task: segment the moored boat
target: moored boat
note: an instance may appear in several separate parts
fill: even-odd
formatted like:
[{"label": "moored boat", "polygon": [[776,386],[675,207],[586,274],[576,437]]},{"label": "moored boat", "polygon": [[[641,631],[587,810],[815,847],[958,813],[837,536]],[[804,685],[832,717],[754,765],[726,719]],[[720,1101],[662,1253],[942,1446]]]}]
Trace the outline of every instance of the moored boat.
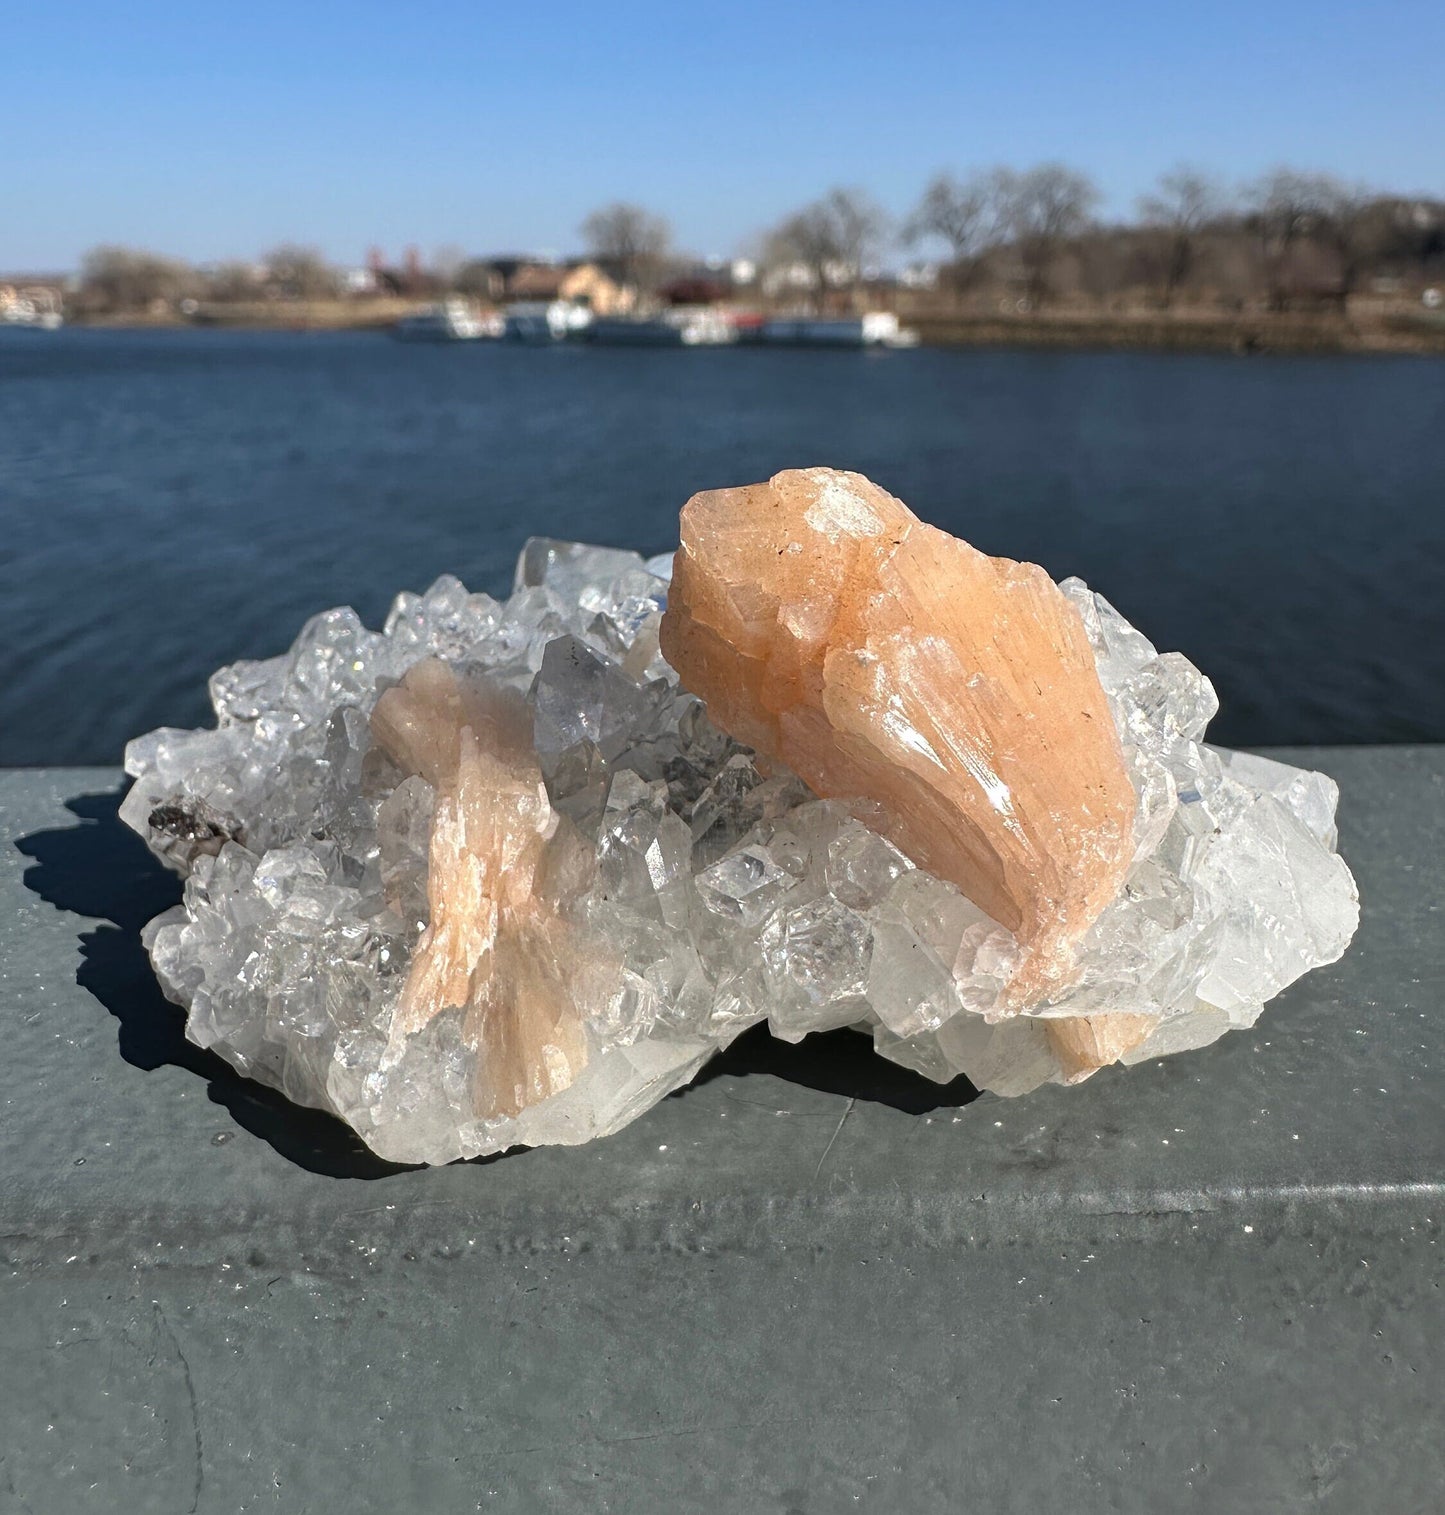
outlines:
[{"label": "moored boat", "polygon": [[595,320],[590,307],[580,302],[559,299],[548,301],[521,301],[506,305],[504,313],[504,334],[508,339],[536,343],[546,343],[578,339],[585,336]]},{"label": "moored boat", "polygon": [[854,348],[904,348],[918,345],[917,333],[901,327],[896,313],[875,311],[854,317],[789,317],[764,319],[754,339],[768,345],[814,346]]},{"label": "moored boat", "polygon": [[0,328],[52,331],[59,329],[64,323],[58,300],[52,290],[39,288],[19,288],[9,285],[0,285]]},{"label": "moored boat", "polygon": [[710,307],[678,307],[650,317],[615,317],[594,319],[588,331],[588,340],[594,343],[617,345],[663,346],[721,346],[737,342],[737,330],[725,313]]},{"label": "moored boat", "polygon": [[501,324],[497,317],[479,315],[467,301],[453,296],[398,320],[392,328],[394,335],[402,340],[436,342],[466,341],[502,335]]}]

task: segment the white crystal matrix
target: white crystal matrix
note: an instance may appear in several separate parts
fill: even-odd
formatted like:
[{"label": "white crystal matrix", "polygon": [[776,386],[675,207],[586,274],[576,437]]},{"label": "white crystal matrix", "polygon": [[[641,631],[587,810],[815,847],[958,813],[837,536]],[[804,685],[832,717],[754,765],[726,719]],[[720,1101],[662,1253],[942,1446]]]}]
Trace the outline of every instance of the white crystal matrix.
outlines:
[{"label": "white crystal matrix", "polygon": [[[149,924],[144,937],[165,993],[188,1010],[187,1035],[246,1073],[348,1121],[378,1154],[397,1161],[442,1162],[523,1144],[575,1143],[616,1130],[691,1077],[709,1056],[759,1020],[788,1041],[841,1025],[870,1030],[878,1052],[940,1081],[964,1074],[977,1085],[1011,1096],[1065,1076],[1047,1034],[1048,1017],[1148,1013],[1159,1025],[1125,1061],[1198,1047],[1255,1020],[1265,1002],[1305,971],[1340,957],[1358,924],[1357,891],[1335,847],[1336,786],[1329,778],[1202,743],[1217,702],[1209,682],[1180,654],[1162,654],[1077,579],[1060,586],[1085,622],[1139,798],[1135,856],[1123,890],[1082,943],[1079,978],[1063,997],[1014,1017],[997,1008],[1016,953],[1013,937],[949,885],[916,868],[842,805],[817,799],[792,775],[762,772],[749,752],[719,733],[661,658],[657,639],[671,561],[539,538],[523,551],[511,597],[503,604],[443,577],[425,595],[401,594],[379,634],[343,608],[314,617],[286,656],[225,667],[210,680],[216,730],[158,730],[129,744],[124,818],[186,881],[183,903]],[[509,1116],[480,1117],[471,1100],[478,1054],[449,1012],[396,1045],[390,1030],[407,969],[426,922],[431,786],[401,773],[372,741],[368,716],[381,691],[429,656],[526,693],[549,799],[593,844],[598,866],[572,907],[578,923],[622,958],[621,983],[585,1010],[588,1063],[572,1085]]]}]

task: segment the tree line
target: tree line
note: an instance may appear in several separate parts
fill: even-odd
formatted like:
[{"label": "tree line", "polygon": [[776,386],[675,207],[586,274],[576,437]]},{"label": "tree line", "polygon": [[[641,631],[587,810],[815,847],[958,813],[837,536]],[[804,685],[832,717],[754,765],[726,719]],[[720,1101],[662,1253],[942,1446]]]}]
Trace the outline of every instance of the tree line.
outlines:
[{"label": "tree line", "polygon": [[1233,190],[1202,170],[1184,166],[1168,171],[1137,202],[1134,222],[1112,227],[1094,221],[1100,191],[1090,177],[1060,164],[1045,164],[1022,173],[1003,168],[959,178],[941,173],[930,183],[903,234],[910,239],[937,237],[951,251],[949,270],[954,289],[964,289],[988,269],[990,257],[1007,250],[1022,271],[1027,298],[1042,305],[1056,292],[1058,266],[1072,256],[1077,284],[1085,294],[1100,296],[1125,287],[1152,291],[1159,305],[1169,309],[1184,294],[1205,292],[1226,303],[1256,296],[1271,310],[1285,310],[1300,296],[1346,303],[1368,274],[1427,277],[1445,265],[1445,204],[1387,193],[1331,175],[1280,168]]},{"label": "tree line", "polygon": [[255,263],[232,261],[202,269],[179,259],[140,249],[105,243],[86,252],[80,267],[78,303],[83,310],[110,312],[142,312],[158,305],[173,306],[187,299],[204,299],[221,303],[244,302],[270,298],[315,299],[333,298],[341,292],[341,276],[317,249],[286,243],[267,252]]},{"label": "tree line", "polygon": [[1091,176],[1064,164],[1046,163],[1024,170],[1001,167],[963,174],[940,172],[929,182],[913,211],[898,224],[864,191],[837,188],[787,218],[763,240],[765,266],[801,269],[810,288],[825,292],[863,283],[890,249],[943,249],[937,287],[959,303],[1011,290],[1016,309],[1037,309],[1068,296],[1106,304],[1129,296],[1167,310],[1186,300],[1238,307],[1254,303],[1279,312],[1301,302],[1346,304],[1369,277],[1419,283],[1445,275],[1445,203],[1381,191],[1327,174],[1280,168],[1236,189],[1191,166],[1169,170],[1138,200],[1132,220],[1110,223],[1097,219],[1101,193]]},{"label": "tree line", "polygon": [[[1003,299],[1020,311],[1079,301],[1115,308],[1133,302],[1167,310],[1184,304],[1283,311],[1304,304],[1345,304],[1370,281],[1396,281],[1403,290],[1445,277],[1445,203],[1356,185],[1332,175],[1280,168],[1240,187],[1188,166],[1164,172],[1126,220],[1100,220],[1101,192],[1091,176],[1062,163],[935,174],[908,215],[895,220],[864,190],[838,186],[787,215],[750,243],[751,296],[824,308],[878,298],[889,284],[913,285],[917,299],[966,304]],[[81,271],[79,304],[95,310],[126,311],[185,300],[320,299],[343,292],[341,276],[316,250],[288,243],[267,253],[257,264],[228,263],[200,271],[178,260],[121,246],[98,247],[86,255]],[[698,261],[679,252],[668,218],[634,202],[615,202],[591,212],[578,228],[583,246],[621,282],[647,298],[698,273]],[[394,292],[484,291],[496,261],[448,250],[424,270],[414,262]],[[899,276],[883,270],[901,257],[917,260]]]}]

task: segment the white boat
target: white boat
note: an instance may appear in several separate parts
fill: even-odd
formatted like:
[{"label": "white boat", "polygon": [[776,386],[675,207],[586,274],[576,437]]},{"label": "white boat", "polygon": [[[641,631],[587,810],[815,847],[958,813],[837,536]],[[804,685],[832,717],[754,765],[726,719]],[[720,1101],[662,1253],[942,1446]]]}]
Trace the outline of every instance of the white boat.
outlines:
[{"label": "white boat", "polygon": [[19,289],[6,285],[0,287],[0,327],[46,331],[58,330],[64,323],[62,313],[54,293],[47,289]]},{"label": "white boat", "polygon": [[917,333],[900,326],[897,315],[891,312],[869,312],[857,317],[821,318],[816,317],[774,318],[763,321],[757,340],[772,345],[819,346],[857,348],[877,347],[902,348],[917,346]]},{"label": "white boat", "polygon": [[653,317],[623,317],[594,319],[587,333],[590,342],[619,345],[670,346],[713,346],[728,345],[737,342],[737,329],[724,313],[708,307],[677,307]]},{"label": "white boat", "polygon": [[494,317],[480,317],[467,301],[453,296],[398,320],[392,329],[395,336],[402,340],[436,342],[466,341],[501,335],[500,322]]},{"label": "white boat", "polygon": [[569,300],[513,302],[504,308],[504,334],[508,339],[544,343],[576,339],[586,334],[593,323],[593,313],[588,305]]}]

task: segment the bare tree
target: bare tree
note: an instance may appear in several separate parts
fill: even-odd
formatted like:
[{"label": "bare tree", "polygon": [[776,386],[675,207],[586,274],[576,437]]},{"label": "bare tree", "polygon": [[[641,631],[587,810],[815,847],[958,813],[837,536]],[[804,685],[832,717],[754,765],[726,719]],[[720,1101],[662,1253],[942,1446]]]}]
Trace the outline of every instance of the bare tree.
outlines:
[{"label": "bare tree", "polygon": [[82,299],[95,307],[111,311],[143,310],[158,302],[173,302],[188,294],[196,282],[194,271],[185,263],[151,252],[114,245],[95,247],[83,257],[81,271]]},{"label": "bare tree", "polygon": [[1316,229],[1324,211],[1323,187],[1320,176],[1281,167],[1271,171],[1249,188],[1247,197],[1252,207],[1251,221],[1257,237],[1265,274],[1267,299],[1271,310],[1282,311],[1287,308],[1293,291],[1292,266],[1295,247]]},{"label": "bare tree", "polygon": [[1176,295],[1193,270],[1196,263],[1200,235],[1207,225],[1221,214],[1224,207],[1224,196],[1214,180],[1201,171],[1182,165],[1160,176],[1155,191],[1140,198],[1138,205],[1140,220],[1145,227],[1156,229],[1163,236],[1162,305],[1167,309],[1171,307]]},{"label": "bare tree", "polygon": [[1318,221],[1315,230],[1320,239],[1335,253],[1339,268],[1338,300],[1343,311],[1367,267],[1379,258],[1389,239],[1389,215],[1377,194],[1365,185],[1348,183],[1327,175],[1318,175],[1313,179]]},{"label": "bare tree", "polygon": [[225,303],[243,302],[258,299],[262,293],[262,283],[255,265],[239,261],[228,261],[217,266],[209,274],[207,281],[207,293],[212,300]]},{"label": "bare tree", "polygon": [[841,269],[841,254],[834,226],[817,202],[789,215],[765,236],[761,260],[768,269],[776,271],[798,264],[805,271],[816,303],[822,303],[827,289]]},{"label": "bare tree", "polygon": [[1018,174],[1004,169],[996,174],[1004,225],[1024,267],[1031,301],[1041,305],[1049,295],[1052,271],[1065,244],[1085,231],[1100,195],[1094,181],[1086,175],[1059,163],[1047,163]]},{"label": "bare tree", "polygon": [[933,237],[947,243],[951,253],[950,278],[956,292],[962,292],[976,277],[982,257],[1000,238],[1002,228],[1001,171],[973,173],[961,181],[942,171],[930,181],[916,209],[905,224],[902,237],[911,245]]},{"label": "bare tree", "polygon": [[579,229],[591,253],[613,265],[623,285],[635,291],[643,291],[656,283],[662,271],[672,240],[671,229],[667,219],[633,203],[615,202],[589,213]]},{"label": "bare tree", "polygon": [[336,293],[337,281],[335,272],[316,248],[289,243],[280,245],[265,254],[262,260],[267,269],[269,282],[287,297],[299,299],[323,298]]},{"label": "bare tree", "polygon": [[847,273],[855,283],[870,275],[870,267],[879,257],[890,232],[889,217],[868,194],[860,189],[834,188],[828,192],[821,203],[827,215],[831,217]]},{"label": "bare tree", "polygon": [[890,228],[887,216],[864,191],[838,187],[786,218],[767,238],[765,260],[773,265],[800,263],[808,270],[817,302],[822,305],[830,288],[853,289],[864,277],[871,261],[878,256]]}]

